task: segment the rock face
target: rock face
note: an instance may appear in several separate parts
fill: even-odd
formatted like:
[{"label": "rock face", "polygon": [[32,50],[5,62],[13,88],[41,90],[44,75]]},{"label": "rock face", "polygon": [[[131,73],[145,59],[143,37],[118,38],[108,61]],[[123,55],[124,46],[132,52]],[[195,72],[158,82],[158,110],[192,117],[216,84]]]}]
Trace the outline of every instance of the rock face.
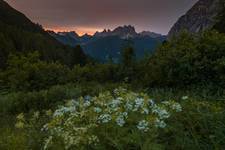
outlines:
[{"label": "rock face", "polygon": [[177,34],[183,30],[187,30],[188,32],[195,33],[205,30],[211,27],[215,24],[215,18],[220,10],[220,0],[199,0],[187,13],[178,19],[178,20],[168,33],[168,37],[176,36]]},{"label": "rock face", "polygon": [[114,31],[108,30],[105,29],[103,32],[97,32],[93,35],[96,37],[101,37],[114,36],[118,36],[123,39],[132,38],[136,37],[137,35],[137,34],[134,27],[130,25],[126,25],[124,26],[120,26],[113,30]]}]

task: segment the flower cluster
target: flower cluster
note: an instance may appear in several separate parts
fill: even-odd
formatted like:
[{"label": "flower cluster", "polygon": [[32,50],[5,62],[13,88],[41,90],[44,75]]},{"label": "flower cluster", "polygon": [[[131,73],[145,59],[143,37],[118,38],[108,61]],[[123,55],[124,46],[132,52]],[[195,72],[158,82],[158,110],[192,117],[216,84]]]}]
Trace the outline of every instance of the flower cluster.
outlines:
[{"label": "flower cluster", "polygon": [[98,131],[107,126],[111,126],[112,128],[125,129],[133,130],[133,132],[140,132],[141,135],[144,132],[151,132],[151,129],[165,128],[167,119],[174,113],[182,111],[182,107],[174,101],[164,101],[160,103],[157,103],[146,94],[142,93],[136,93],[129,91],[125,89],[120,88],[115,90],[111,93],[109,92],[101,93],[96,97],[91,97],[89,96],[68,102],[66,106],[62,106],[53,113],[52,119],[49,123],[45,125],[45,129],[49,131],[50,135],[46,142],[45,146],[46,148],[50,145],[51,141],[54,137],[61,138],[65,144],[67,149],[72,147],[77,148],[83,145],[94,145],[101,141],[98,136]]},{"label": "flower cluster", "polygon": [[112,118],[110,114],[103,114],[98,117],[99,123],[108,123]]},{"label": "flower cluster", "polygon": [[139,122],[137,126],[138,129],[142,131],[146,131],[145,132],[149,130],[149,122],[145,121],[147,120],[143,120]]}]

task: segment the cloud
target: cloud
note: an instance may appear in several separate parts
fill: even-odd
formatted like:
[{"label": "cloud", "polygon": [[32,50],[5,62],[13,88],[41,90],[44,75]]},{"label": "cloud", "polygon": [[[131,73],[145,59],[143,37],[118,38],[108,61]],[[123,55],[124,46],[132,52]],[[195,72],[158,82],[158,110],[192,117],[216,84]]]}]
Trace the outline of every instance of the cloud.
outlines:
[{"label": "cloud", "polygon": [[138,31],[145,30],[149,30],[166,34],[175,21],[189,9],[197,0],[5,0],[8,2],[15,8],[21,11],[27,15],[30,19],[43,25],[44,27],[54,29],[60,28],[65,29],[79,28],[94,29],[114,28],[119,25],[130,24],[135,26]]}]

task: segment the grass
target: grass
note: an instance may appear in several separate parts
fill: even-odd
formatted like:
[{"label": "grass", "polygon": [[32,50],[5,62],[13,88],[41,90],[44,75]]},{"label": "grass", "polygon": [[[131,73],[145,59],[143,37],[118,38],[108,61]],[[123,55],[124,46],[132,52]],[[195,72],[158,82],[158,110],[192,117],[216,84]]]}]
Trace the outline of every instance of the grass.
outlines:
[{"label": "grass", "polygon": [[[150,149],[157,150],[165,149],[172,150],[191,150],[189,149],[197,150],[201,149],[206,150],[222,150],[225,146],[225,110],[224,112],[225,104],[223,91],[222,89],[214,91],[210,89],[196,88],[194,89],[183,90],[171,89],[159,89],[137,90],[147,92],[150,97],[157,100],[175,100],[181,104],[183,108],[182,112],[175,115],[168,120],[168,127],[164,130],[160,130],[155,136],[154,143]],[[56,86],[44,91],[25,92],[21,94],[20,92],[5,94],[1,96],[0,101],[1,114],[0,119],[1,126],[0,127],[0,149],[5,150],[9,150],[41,149],[43,146],[45,134],[40,131],[42,124],[46,123],[46,118],[41,115],[38,126],[29,128],[29,131],[25,130],[19,130],[14,127],[16,115],[24,110],[24,108],[15,108],[18,107],[23,107],[27,105],[18,105],[22,101],[26,103],[32,103],[28,105],[32,108],[26,113],[27,118],[30,118],[30,113],[35,111],[35,109],[43,112],[49,108],[56,109],[58,104],[63,104],[65,100],[91,94],[93,96],[105,90],[111,90],[120,85],[95,85],[94,83],[87,85],[74,85]],[[40,107],[32,107],[37,104],[32,102],[32,99],[38,102]],[[186,100],[182,100],[181,97],[186,95],[190,98]],[[17,111],[10,111],[14,109]]]}]

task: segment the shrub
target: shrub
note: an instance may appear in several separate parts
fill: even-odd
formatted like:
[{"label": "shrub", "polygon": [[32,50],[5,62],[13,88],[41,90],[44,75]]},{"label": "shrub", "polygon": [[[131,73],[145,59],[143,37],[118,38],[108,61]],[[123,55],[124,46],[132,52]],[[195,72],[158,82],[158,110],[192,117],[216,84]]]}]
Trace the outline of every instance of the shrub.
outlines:
[{"label": "shrub", "polygon": [[23,55],[10,55],[8,61],[8,66],[6,70],[0,75],[1,79],[7,87],[8,86],[11,90],[16,91],[31,91],[35,90],[46,89],[50,87],[51,86],[59,84],[64,84],[67,82],[68,78],[67,76],[69,72],[69,69],[65,66],[62,65],[58,63],[48,63],[40,60],[39,55],[37,52],[33,52],[35,53],[30,53],[25,56]]},{"label": "shrub", "polygon": [[169,41],[164,43],[149,60],[148,65],[146,65],[144,74],[144,78],[142,78],[143,84],[148,85],[155,86],[186,87],[192,85],[201,84],[205,84],[224,85],[225,80],[224,79],[225,74],[224,70],[225,46],[225,35],[214,31],[208,31],[197,35],[192,35],[184,32],[178,37]]},{"label": "shrub", "polygon": [[175,113],[182,110],[181,106],[177,103],[173,101],[164,101],[160,103],[156,103],[145,94],[143,93],[134,93],[121,88],[111,93],[110,92],[100,93],[98,97],[89,97],[91,96],[82,97],[78,100],[69,101],[66,106],[62,106],[53,113],[52,120],[44,126],[44,130],[48,131],[49,135],[45,144],[44,149],[51,147],[51,143],[55,145],[62,142],[66,149],[74,148],[77,149],[145,149],[151,146],[160,146],[155,140],[158,131],[166,128],[168,118]]},{"label": "shrub", "polygon": [[63,100],[68,99],[76,98],[81,96],[82,92],[79,87],[74,86],[70,85],[67,85],[63,86],[54,86],[47,90],[36,91],[32,92],[16,92],[5,95],[0,97],[0,113],[11,113],[13,114],[22,112],[26,113],[32,110],[37,111],[35,110],[39,110],[53,108],[60,104],[64,103]]},{"label": "shrub", "polygon": [[116,82],[117,78],[116,74],[117,74],[118,69],[117,65],[113,64],[89,64],[87,65],[82,67],[79,65],[74,66],[74,67],[71,71],[69,76],[69,80],[72,82],[78,83],[85,82],[97,82],[101,83],[112,82]]},{"label": "shrub", "polygon": [[[80,96],[91,95],[95,95],[99,93],[107,90],[111,90],[119,86],[117,85],[119,84],[105,84],[104,86],[95,82],[88,82],[90,83],[79,84],[71,85],[73,84],[52,86],[51,88],[44,90],[29,92],[12,92],[8,94],[0,96],[0,113],[4,113],[5,114],[10,113],[14,114],[22,112],[26,113],[31,111],[32,110],[37,111],[37,110],[41,111],[43,109],[52,109],[59,105],[64,103],[64,100],[73,99],[79,98]],[[127,85],[122,85],[125,86]]]},{"label": "shrub", "polygon": [[160,141],[165,144],[168,149],[177,150],[181,149],[186,150],[191,150],[189,149],[197,150],[201,149],[205,150],[218,149],[223,149],[225,146],[225,141],[223,140],[225,137],[225,121],[224,102],[220,101],[215,101],[211,102],[197,99],[189,99],[185,100],[181,103],[182,105],[183,111],[175,115],[169,120],[170,126],[166,132],[160,132]]}]

